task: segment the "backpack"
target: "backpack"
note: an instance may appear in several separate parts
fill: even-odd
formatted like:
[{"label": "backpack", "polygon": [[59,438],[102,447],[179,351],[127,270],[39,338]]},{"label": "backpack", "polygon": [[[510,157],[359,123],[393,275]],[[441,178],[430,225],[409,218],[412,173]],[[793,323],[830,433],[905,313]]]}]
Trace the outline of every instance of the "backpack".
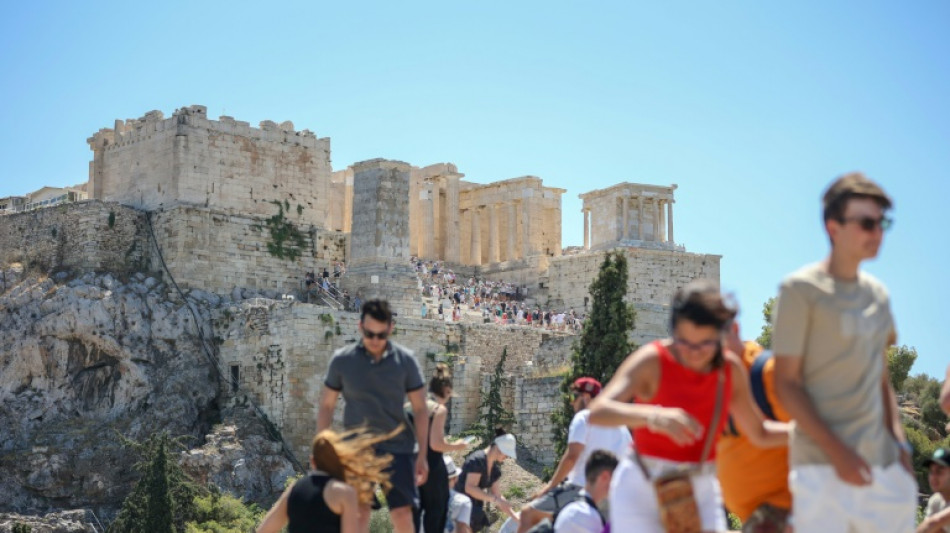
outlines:
[{"label": "backpack", "polygon": [[586,501],[590,506],[596,510],[601,521],[602,526],[606,526],[606,522],[596,503],[595,503],[588,493],[585,492],[578,494],[576,498],[562,506],[556,511],[550,519],[545,519],[540,522],[527,531],[530,533],[554,533],[554,525],[560,512],[572,503],[580,501]]},{"label": "backpack", "polygon": [[[773,420],[777,420],[774,410],[768,398],[764,380],[764,370],[767,362],[773,358],[774,353],[770,350],[765,350],[756,358],[749,370],[750,386],[753,397],[757,405],[767,419]],[[730,415],[725,433],[735,436],[739,435],[738,429],[735,426]]]}]

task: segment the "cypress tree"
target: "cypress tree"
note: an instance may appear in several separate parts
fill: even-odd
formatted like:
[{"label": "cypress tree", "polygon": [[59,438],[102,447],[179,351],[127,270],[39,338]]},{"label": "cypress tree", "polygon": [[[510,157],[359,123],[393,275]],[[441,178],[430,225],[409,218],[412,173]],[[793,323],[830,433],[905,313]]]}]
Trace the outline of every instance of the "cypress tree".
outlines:
[{"label": "cypress tree", "polygon": [[145,480],[147,498],[145,508],[144,522],[146,531],[161,533],[175,533],[173,521],[173,502],[169,490],[168,459],[166,453],[166,443],[167,437],[163,436],[159,441],[157,450],[150,465]]},{"label": "cypress tree", "polygon": [[514,415],[504,407],[502,396],[502,389],[507,385],[509,380],[504,374],[504,367],[507,357],[507,347],[505,347],[501,356],[495,367],[489,382],[489,389],[482,391],[482,398],[479,408],[480,417],[478,422],[472,425],[464,434],[477,436],[485,444],[492,442],[495,436],[495,428],[501,427],[507,430],[511,429],[515,421]]},{"label": "cypress tree", "polygon": [[621,250],[607,253],[596,277],[589,288],[592,299],[591,309],[580,336],[572,345],[571,366],[560,386],[562,401],[560,407],[552,416],[556,455],[560,457],[566,448],[568,427],[574,414],[571,404],[570,386],[578,377],[592,376],[605,385],[625,358],[636,347],[628,338],[635,325],[635,309],[623,299],[627,292],[628,268],[625,254]]}]

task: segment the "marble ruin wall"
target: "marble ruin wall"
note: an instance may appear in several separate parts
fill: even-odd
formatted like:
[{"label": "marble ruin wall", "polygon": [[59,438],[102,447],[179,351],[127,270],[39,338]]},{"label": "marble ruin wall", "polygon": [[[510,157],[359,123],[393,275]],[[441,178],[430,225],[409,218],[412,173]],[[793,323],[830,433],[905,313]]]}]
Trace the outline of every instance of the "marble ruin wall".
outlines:
[{"label": "marble ruin wall", "polygon": [[137,271],[147,264],[149,258],[143,213],[114,203],[86,201],[0,217],[0,264],[22,263],[26,268],[37,268],[48,272],[63,269],[76,269],[90,271],[108,271],[118,273]]},{"label": "marble ruin wall", "polygon": [[[236,288],[246,288],[277,293],[297,294],[303,288],[302,281],[306,271],[318,272],[345,258],[346,235],[336,232],[330,232],[314,226],[307,226],[295,213],[287,215],[304,237],[305,245],[299,258],[293,261],[276,257],[267,248],[274,242],[265,220],[257,217],[245,216],[203,208],[180,206],[151,213],[155,236],[166,264],[179,285],[224,294],[229,293]],[[156,257],[152,264],[152,271],[161,271]],[[276,214],[276,205],[270,207]]]},{"label": "marble ruin wall", "polygon": [[[259,299],[245,301],[219,313],[215,319],[215,336],[221,339],[220,358],[229,376],[238,376],[239,392],[251,394],[268,416],[281,430],[301,459],[305,459],[315,426],[322,383],[333,351],[358,339],[358,314],[331,310],[315,306]],[[447,324],[418,319],[397,319],[394,341],[413,349],[428,381],[437,362],[445,362],[452,367],[455,396],[450,405],[449,433],[456,434],[476,421],[484,378],[492,371],[504,347],[508,347],[508,363],[512,377],[510,389],[503,392],[519,421],[515,429],[520,440],[530,447],[537,457],[551,459],[544,453],[550,438],[550,416],[557,404],[559,379],[526,366],[527,361],[541,361],[553,368],[562,367],[567,361],[572,336],[547,334],[522,328],[500,328],[490,325]],[[230,384],[223,382],[224,394],[233,395]]]},{"label": "marble ruin wall", "polygon": [[94,154],[90,167],[89,198],[117,202],[146,210],[185,204],[202,206],[243,215],[272,216],[273,201],[288,202],[295,213],[299,206],[304,223],[323,228],[327,227],[330,186],[330,143],[328,138],[318,138],[309,130],[295,131],[292,122],[261,121],[259,128],[253,128],[247,123],[223,115],[218,121],[207,119],[205,106],[191,106],[177,110],[171,118],[165,119],[161,112],[153,111],[138,119],[116,120],[114,128],[101,130],[87,140]]},{"label": "marble ruin wall", "polygon": [[[628,263],[628,290],[626,299],[635,306],[637,313],[634,340],[639,344],[668,335],[669,307],[676,289],[699,277],[719,281],[721,256],[655,249],[622,248]],[[548,281],[550,302],[555,308],[572,309],[586,313],[591,302],[589,286],[596,276],[606,253],[590,253],[562,257],[551,261]]]}]

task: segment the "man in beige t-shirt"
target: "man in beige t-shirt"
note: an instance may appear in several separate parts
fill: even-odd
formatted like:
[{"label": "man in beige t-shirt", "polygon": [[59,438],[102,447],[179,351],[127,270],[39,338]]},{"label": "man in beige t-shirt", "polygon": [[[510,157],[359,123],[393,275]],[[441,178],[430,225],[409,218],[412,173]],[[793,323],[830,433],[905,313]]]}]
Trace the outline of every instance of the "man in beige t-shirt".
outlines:
[{"label": "man in beige t-shirt", "polygon": [[773,350],[776,355],[776,393],[796,423],[790,437],[790,486],[793,496],[792,523],[796,532],[851,533],[907,533],[914,532],[916,485],[911,471],[909,449],[897,413],[896,397],[887,376],[885,349],[896,341],[896,330],[885,285],[859,268],[861,262],[876,257],[890,220],[883,215],[892,205],[884,190],[860,174],[848,174],[835,181],[824,194],[824,220],[832,251],[824,261],[801,268],[783,279],[774,315]]}]

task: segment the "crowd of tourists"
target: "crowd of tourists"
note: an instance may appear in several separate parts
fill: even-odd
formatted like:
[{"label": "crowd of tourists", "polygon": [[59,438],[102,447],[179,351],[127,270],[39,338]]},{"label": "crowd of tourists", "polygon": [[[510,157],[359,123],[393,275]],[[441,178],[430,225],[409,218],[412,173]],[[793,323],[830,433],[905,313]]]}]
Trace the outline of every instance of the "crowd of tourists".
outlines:
[{"label": "crowd of tourists", "polygon": [[[605,385],[590,375],[575,379],[570,388],[574,416],[568,428],[567,446],[549,482],[520,509],[514,509],[499,489],[505,461],[517,458],[516,437],[500,427],[493,441],[470,451],[469,441],[446,436],[447,405],[453,394],[450,368],[440,364],[426,386],[417,360],[407,348],[388,340],[394,325],[387,302],[375,300],[363,304],[360,321],[361,341],[338,350],[331,359],[321,395],[311,465],[315,471],[288,488],[257,531],[322,531],[367,532],[375,485],[383,490],[394,532],[479,532],[488,528],[487,505],[509,518],[501,531],[576,533],[588,532],[689,533],[727,531],[726,508],[739,517],[746,532],[917,533],[950,531],[950,449],[939,448],[926,462],[932,492],[923,522],[915,527],[918,489],[886,364],[885,350],[896,341],[896,327],[885,285],[859,268],[862,261],[876,257],[890,220],[886,215],[892,201],[878,185],[857,173],[834,181],[823,196],[824,224],[832,249],[825,259],[797,270],[782,280],[774,313],[771,351],[740,337],[735,304],[712,281],[696,280],[677,290],[671,305],[669,337],[646,344],[628,355]],[[343,437],[329,429],[340,394],[344,396]],[[943,410],[950,411],[950,368],[940,398]],[[460,468],[444,453],[468,451]]]}]

